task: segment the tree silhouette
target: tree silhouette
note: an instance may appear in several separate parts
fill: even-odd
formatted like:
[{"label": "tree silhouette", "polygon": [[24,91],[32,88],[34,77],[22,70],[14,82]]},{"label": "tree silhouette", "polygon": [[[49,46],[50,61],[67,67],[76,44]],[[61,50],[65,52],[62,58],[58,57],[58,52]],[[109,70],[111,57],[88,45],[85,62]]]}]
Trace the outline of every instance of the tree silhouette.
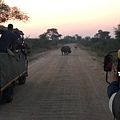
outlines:
[{"label": "tree silhouette", "polygon": [[58,32],[56,28],[50,28],[52,29],[47,29],[47,33],[46,34],[48,38],[49,39],[54,40],[55,39],[59,39],[62,35],[58,33]]},{"label": "tree silhouette", "polygon": [[9,5],[5,4],[3,0],[0,0],[0,23],[4,23],[8,21],[9,20],[19,20],[24,21],[24,22],[29,20],[29,18],[27,14],[28,13],[23,12],[15,6],[13,7],[9,7]]},{"label": "tree silhouette", "polygon": [[114,28],[115,37],[116,39],[120,39],[120,24],[118,24],[117,28]]},{"label": "tree silhouette", "polygon": [[77,35],[79,34],[74,34],[76,35],[74,36],[76,40],[82,40],[82,36]]},{"label": "tree silhouette", "polygon": [[107,31],[98,30],[98,34],[97,32],[94,36],[96,38],[100,38],[101,40],[105,40],[110,39],[111,36],[109,35],[110,33],[111,32]]},{"label": "tree silhouette", "polygon": [[60,39],[62,35],[58,33],[57,29],[55,28],[50,28],[52,29],[47,29],[47,32],[44,33],[40,35],[39,36],[40,39],[44,39],[53,40],[59,40]]},{"label": "tree silhouette", "polygon": [[42,40],[47,40],[46,33],[42,33],[44,34],[39,35],[39,38]]}]

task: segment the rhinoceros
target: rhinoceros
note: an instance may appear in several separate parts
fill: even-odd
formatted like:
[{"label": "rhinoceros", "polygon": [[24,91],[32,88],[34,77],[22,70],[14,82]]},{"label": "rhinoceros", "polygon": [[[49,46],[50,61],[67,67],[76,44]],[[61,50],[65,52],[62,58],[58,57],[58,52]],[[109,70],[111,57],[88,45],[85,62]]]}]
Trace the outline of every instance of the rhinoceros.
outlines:
[{"label": "rhinoceros", "polygon": [[66,55],[64,54],[69,55],[67,54],[71,53],[71,48],[68,46],[63,46],[61,49],[61,51],[62,55]]}]

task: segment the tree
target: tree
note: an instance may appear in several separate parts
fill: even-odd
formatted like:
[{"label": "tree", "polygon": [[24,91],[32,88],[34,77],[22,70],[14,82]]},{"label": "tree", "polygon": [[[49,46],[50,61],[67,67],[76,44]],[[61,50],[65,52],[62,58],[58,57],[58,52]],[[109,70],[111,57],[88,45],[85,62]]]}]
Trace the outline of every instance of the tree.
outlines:
[{"label": "tree", "polygon": [[62,35],[58,33],[57,29],[55,28],[50,28],[52,29],[47,29],[47,30],[46,34],[48,39],[52,40],[59,39]]},{"label": "tree", "polygon": [[4,23],[8,21],[9,20],[20,20],[26,22],[24,21],[28,21],[29,17],[28,17],[27,13],[26,13],[22,11],[18,8],[16,6],[12,7],[8,6],[10,5],[5,4],[3,0],[0,0],[0,23]]},{"label": "tree", "polygon": [[82,36],[80,36],[77,34],[75,34],[75,39],[78,40],[82,40]]},{"label": "tree", "polygon": [[110,33],[111,32],[107,31],[98,30],[98,34],[97,32],[94,36],[96,38],[100,38],[102,40],[106,40],[110,39],[111,36],[109,35]]},{"label": "tree", "polygon": [[47,39],[46,34],[47,33],[42,33],[44,34],[39,35],[40,40],[46,40]]},{"label": "tree", "polygon": [[90,41],[91,39],[91,37],[90,36],[86,36],[84,39],[87,41]]},{"label": "tree", "polygon": [[115,37],[116,39],[120,39],[120,24],[118,24],[117,28],[114,28]]},{"label": "tree", "polygon": [[75,36],[71,36],[67,35],[68,36],[65,36],[63,40],[64,40],[65,43],[75,43],[76,41],[75,40]]},{"label": "tree", "polygon": [[58,33],[57,29],[55,28],[50,28],[52,29],[47,29],[47,32],[46,32],[41,35],[39,35],[39,38],[42,39],[55,40],[59,40],[60,39],[62,35]]}]

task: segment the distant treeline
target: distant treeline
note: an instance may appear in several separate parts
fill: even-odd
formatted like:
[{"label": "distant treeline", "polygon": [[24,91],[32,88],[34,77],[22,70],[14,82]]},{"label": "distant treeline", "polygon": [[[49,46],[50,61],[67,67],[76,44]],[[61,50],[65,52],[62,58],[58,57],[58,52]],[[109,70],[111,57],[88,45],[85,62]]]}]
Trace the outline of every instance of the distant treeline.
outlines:
[{"label": "distant treeline", "polygon": [[48,28],[47,32],[44,33],[38,36],[40,37],[36,38],[25,38],[25,40],[28,44],[30,46],[32,54],[33,53],[40,52],[48,50],[53,49],[59,48],[65,44],[72,43],[76,43],[78,42],[75,37],[76,36],[66,36],[63,38],[61,37],[62,35],[58,33],[57,29],[53,28],[49,29]]},{"label": "distant treeline", "polygon": [[112,38],[109,31],[98,30],[98,32],[92,38],[88,36],[87,36],[84,38],[83,38],[77,34],[73,36],[69,36],[69,35],[62,38],[62,35],[58,33],[57,29],[53,28],[46,30],[48,31],[38,36],[40,37],[37,38],[27,38],[25,39],[29,45],[31,49],[31,51],[36,52],[36,51],[39,52],[46,50],[57,48],[58,48],[64,45],[65,44],[71,43],[75,43],[79,45],[81,45],[81,44],[93,51],[97,52],[99,55],[103,55],[111,51],[117,50],[120,49],[120,26],[119,24],[117,28],[114,28],[115,38]]},{"label": "distant treeline", "polygon": [[25,40],[28,44],[30,47],[32,53],[40,52],[48,50],[55,49],[59,48],[66,44],[72,43],[76,43],[78,42],[74,40],[73,37],[69,37],[71,38],[68,37],[67,38],[58,40],[58,39],[51,40],[47,39],[33,38],[26,38]]},{"label": "distant treeline", "polygon": [[89,37],[81,38],[77,41],[79,41],[78,44],[81,44],[87,47],[91,50],[96,52],[98,54],[102,56],[106,54],[111,51],[115,51],[119,49],[120,49],[120,29],[115,28],[115,38],[111,38],[111,36],[110,36],[108,31],[105,31],[99,30],[97,34],[95,34],[95,36],[91,38]]},{"label": "distant treeline", "polygon": [[112,39],[114,38],[108,39],[104,39],[92,38],[89,40],[83,39],[79,40],[79,44],[81,44],[87,47],[91,50],[96,52],[100,55],[102,55],[106,54],[111,51],[114,51],[120,49],[120,39]]}]

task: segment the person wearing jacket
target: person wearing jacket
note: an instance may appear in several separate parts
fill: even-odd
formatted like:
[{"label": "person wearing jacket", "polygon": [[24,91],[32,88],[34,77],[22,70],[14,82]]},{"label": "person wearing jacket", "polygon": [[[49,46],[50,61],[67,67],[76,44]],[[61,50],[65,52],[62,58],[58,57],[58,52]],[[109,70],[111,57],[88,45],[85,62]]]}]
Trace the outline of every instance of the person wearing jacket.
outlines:
[{"label": "person wearing jacket", "polygon": [[112,113],[114,116],[116,120],[120,120],[120,84],[119,86],[120,82],[120,79],[117,75],[116,71],[114,69],[113,76],[113,80],[109,85],[107,88],[107,93],[109,100],[109,108]]},{"label": "person wearing jacket", "polygon": [[8,24],[7,30],[0,30],[1,37],[0,38],[0,52],[7,52],[7,49],[13,50],[11,51],[14,53],[16,49],[16,43],[17,37],[13,32],[13,24]]}]

